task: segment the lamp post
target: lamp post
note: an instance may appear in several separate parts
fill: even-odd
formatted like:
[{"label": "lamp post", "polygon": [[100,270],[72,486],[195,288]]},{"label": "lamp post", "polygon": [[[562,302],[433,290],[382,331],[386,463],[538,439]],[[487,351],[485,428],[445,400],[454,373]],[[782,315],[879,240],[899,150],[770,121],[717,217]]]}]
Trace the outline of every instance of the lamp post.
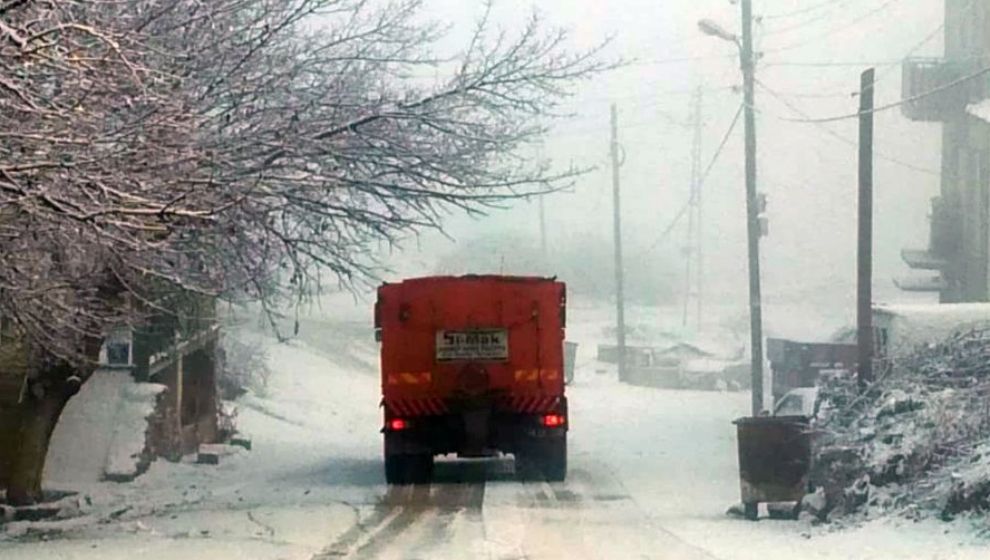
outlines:
[{"label": "lamp post", "polygon": [[749,278],[749,294],[751,335],[752,414],[759,415],[763,409],[763,344],[762,321],[761,284],[759,246],[762,230],[760,219],[760,198],[757,192],[756,183],[757,176],[755,118],[755,63],[752,36],[752,0],[742,0],[742,38],[730,32],[712,20],[702,20],[697,24],[702,33],[733,43],[738,47],[744,82],[745,168]]}]

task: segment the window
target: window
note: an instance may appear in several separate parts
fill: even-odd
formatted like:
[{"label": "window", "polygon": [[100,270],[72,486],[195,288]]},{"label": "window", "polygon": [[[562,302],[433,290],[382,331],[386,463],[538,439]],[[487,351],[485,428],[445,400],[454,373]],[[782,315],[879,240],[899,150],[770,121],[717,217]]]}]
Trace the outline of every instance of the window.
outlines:
[{"label": "window", "polygon": [[106,361],[108,365],[119,366],[123,366],[130,365],[130,342],[113,342],[107,344],[106,349],[107,357]]},{"label": "window", "polygon": [[110,333],[105,342],[101,358],[101,362],[105,365],[113,367],[127,367],[133,365],[132,346],[133,335],[129,328],[119,328]]}]

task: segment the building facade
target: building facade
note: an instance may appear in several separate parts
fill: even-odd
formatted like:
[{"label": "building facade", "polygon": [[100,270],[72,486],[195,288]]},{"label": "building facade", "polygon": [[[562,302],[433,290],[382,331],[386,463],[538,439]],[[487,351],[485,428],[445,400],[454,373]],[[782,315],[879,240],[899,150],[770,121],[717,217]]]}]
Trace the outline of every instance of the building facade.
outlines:
[{"label": "building facade", "polygon": [[911,280],[899,283],[904,290],[937,292],[943,303],[990,301],[990,3],[983,0],[945,0],[945,55],[941,58],[911,58],[904,61],[903,72],[903,114],[914,121],[942,123],[942,148],[941,193],[932,201],[930,243],[927,249],[904,249],[904,260],[920,273]]}]

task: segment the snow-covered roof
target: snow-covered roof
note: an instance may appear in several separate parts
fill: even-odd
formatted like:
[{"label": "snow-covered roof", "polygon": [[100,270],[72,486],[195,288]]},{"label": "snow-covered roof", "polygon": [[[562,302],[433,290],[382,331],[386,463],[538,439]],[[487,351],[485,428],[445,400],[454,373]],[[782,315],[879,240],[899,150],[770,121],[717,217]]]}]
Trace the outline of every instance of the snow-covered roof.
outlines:
[{"label": "snow-covered roof", "polygon": [[959,324],[979,320],[990,320],[990,303],[963,303],[959,304],[879,304],[874,307],[875,314],[895,316],[915,321]]},{"label": "snow-covered roof", "polygon": [[977,103],[971,104],[967,107],[967,113],[974,117],[984,121],[990,123],[990,98]]},{"label": "snow-covered roof", "polygon": [[698,374],[709,373],[722,373],[728,368],[738,363],[738,362],[708,358],[694,359],[686,360],[683,365],[683,370],[687,373],[694,373]]},{"label": "snow-covered roof", "polygon": [[697,356],[712,357],[714,354],[701,348],[697,345],[685,342],[679,342],[669,345],[661,346],[655,348],[655,352],[662,355],[682,352],[686,352]]},{"label": "snow-covered roof", "polygon": [[894,352],[905,350],[917,345],[934,343],[944,339],[959,330],[969,327],[990,326],[990,303],[967,303],[965,304],[942,304],[878,305],[874,307],[874,314],[880,327],[886,327],[889,331]]}]

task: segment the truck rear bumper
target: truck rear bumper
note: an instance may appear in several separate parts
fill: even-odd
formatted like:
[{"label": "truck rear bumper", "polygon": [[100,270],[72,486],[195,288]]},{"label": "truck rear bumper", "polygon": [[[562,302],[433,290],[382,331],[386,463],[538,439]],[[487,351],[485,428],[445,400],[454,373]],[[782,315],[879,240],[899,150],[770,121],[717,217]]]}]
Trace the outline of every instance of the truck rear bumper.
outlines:
[{"label": "truck rear bumper", "polygon": [[[515,453],[542,440],[565,438],[568,428],[566,400],[561,399],[561,404],[553,413],[526,414],[502,412],[489,409],[478,409],[444,415],[406,418],[403,428],[398,430],[388,428],[395,417],[386,409],[385,454],[426,454],[439,455],[455,453],[463,457],[487,457],[499,453]],[[555,415],[560,422],[548,427],[546,420],[548,414]]]}]

